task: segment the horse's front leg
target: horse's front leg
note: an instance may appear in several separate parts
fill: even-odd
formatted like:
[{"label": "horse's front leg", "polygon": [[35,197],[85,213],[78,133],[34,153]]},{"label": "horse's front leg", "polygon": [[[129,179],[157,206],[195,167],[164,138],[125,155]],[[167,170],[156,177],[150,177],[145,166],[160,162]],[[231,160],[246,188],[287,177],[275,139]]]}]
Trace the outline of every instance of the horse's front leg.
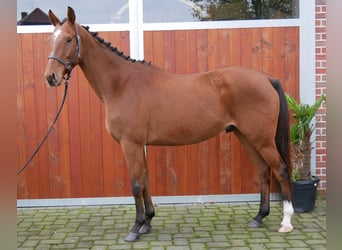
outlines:
[{"label": "horse's front leg", "polygon": [[155,214],[154,208],[151,197],[149,189],[148,174],[148,170],[146,161],[146,157],[145,159],[144,170],[144,187],[143,196],[145,208],[145,216],[146,214],[145,224],[140,228],[139,233],[142,234],[149,233],[152,229],[151,225],[151,221]]},{"label": "horse's front leg", "polygon": [[136,210],[136,219],[134,225],[129,232],[125,240],[129,242],[136,241],[139,237],[141,228],[145,223],[146,218],[145,213],[144,199],[143,197],[144,191],[145,185],[144,187],[145,181],[145,160],[144,155],[143,146],[133,143],[129,142],[121,142],[122,149],[128,166],[131,183],[132,191],[135,200]]}]

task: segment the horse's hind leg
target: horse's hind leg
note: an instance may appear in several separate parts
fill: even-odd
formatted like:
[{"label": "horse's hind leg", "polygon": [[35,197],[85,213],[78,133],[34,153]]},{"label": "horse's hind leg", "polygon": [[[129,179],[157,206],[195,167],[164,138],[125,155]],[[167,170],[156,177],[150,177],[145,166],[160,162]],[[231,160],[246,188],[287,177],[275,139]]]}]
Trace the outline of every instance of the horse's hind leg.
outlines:
[{"label": "horse's hind leg", "polygon": [[262,226],[262,222],[263,218],[269,215],[270,209],[270,173],[269,168],[265,165],[261,165],[261,164],[257,166],[259,174],[260,180],[260,205],[258,213],[248,224],[248,227],[258,227]]},{"label": "horse's hind leg", "polygon": [[281,232],[290,232],[294,229],[291,223],[291,218],[294,211],[291,200],[290,173],[289,175],[288,167],[281,158],[278,151],[275,146],[271,146],[267,147],[264,147],[260,152],[265,161],[270,166],[273,173],[275,177],[279,183],[281,188],[281,193],[283,201],[283,218],[281,224],[281,226],[278,231]]},{"label": "horse's hind leg", "polygon": [[263,218],[269,214],[270,210],[270,168],[268,167],[263,159],[250,142],[246,138],[245,136],[241,134],[237,129],[235,133],[239,139],[258,171],[260,183],[260,205],[258,213],[248,224],[248,227],[261,227]]}]

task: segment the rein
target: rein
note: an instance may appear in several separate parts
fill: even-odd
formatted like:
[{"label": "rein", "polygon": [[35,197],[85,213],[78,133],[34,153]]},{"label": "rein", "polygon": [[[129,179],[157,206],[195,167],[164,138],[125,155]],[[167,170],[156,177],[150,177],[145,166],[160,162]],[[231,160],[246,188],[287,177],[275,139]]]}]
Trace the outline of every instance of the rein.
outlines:
[{"label": "rein", "polygon": [[21,172],[25,170],[27,166],[28,166],[39,151],[42,146],[47,139],[53,128],[58,119],[64,105],[67,96],[67,92],[73,66],[75,60],[80,58],[80,45],[81,41],[77,26],[76,24],[76,37],[77,43],[76,47],[75,52],[71,58],[67,60],[64,60],[54,55],[50,55],[47,60],[51,59],[55,60],[64,65],[67,71],[67,77],[62,76],[65,81],[64,84],[65,85],[64,92],[60,106],[53,121],[50,126],[46,134],[42,139],[25,164],[17,171],[17,175],[20,175]]},{"label": "rein", "polygon": [[22,171],[26,169],[26,168],[31,162],[35,156],[39,151],[42,146],[48,137],[51,132],[53,127],[57,121],[60,114],[64,105],[66,99],[68,86],[69,82],[69,79],[71,75],[69,74],[67,78],[65,78],[65,85],[64,92],[60,106],[53,121],[50,126],[46,134],[42,139],[35,150],[33,152],[30,157],[27,161],[22,167],[22,168],[17,171],[17,175],[19,175]]}]

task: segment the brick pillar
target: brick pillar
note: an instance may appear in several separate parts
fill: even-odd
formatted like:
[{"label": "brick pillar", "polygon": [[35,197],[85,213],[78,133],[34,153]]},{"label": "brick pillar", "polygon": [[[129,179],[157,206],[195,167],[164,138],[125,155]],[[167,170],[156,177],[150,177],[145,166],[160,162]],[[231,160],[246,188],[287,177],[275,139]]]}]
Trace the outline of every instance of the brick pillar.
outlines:
[{"label": "brick pillar", "polygon": [[[327,0],[315,0],[316,7],[315,8],[315,19],[316,41],[316,56],[316,99],[322,94],[326,94],[326,4]],[[316,157],[316,174],[320,179],[321,181],[318,188],[319,191],[325,193],[326,189],[326,108],[324,103],[317,113],[316,118],[316,139],[315,143]]]}]

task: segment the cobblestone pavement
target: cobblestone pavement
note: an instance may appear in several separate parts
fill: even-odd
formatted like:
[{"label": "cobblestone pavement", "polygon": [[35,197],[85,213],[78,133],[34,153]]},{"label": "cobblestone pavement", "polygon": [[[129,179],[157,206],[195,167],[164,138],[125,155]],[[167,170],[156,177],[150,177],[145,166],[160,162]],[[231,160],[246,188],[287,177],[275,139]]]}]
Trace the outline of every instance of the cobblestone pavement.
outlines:
[{"label": "cobblestone pavement", "polygon": [[318,201],[314,212],[310,213],[293,214],[293,220],[294,231],[287,234],[281,234],[277,232],[282,215],[282,207],[280,202],[271,202],[271,214],[263,220],[264,224],[263,228],[251,229],[246,227],[247,222],[258,212],[258,203],[233,203],[178,205],[164,205],[156,206],[156,216],[152,222],[153,229],[151,233],[141,236],[139,241],[132,243],[126,243],[124,239],[135,218],[135,209],[133,205],[107,206],[68,207],[46,208],[18,208],[17,213],[17,249],[90,249],[94,250],[125,249],[151,249],[155,250],[202,249],[298,249],[326,249],[326,201]]}]

